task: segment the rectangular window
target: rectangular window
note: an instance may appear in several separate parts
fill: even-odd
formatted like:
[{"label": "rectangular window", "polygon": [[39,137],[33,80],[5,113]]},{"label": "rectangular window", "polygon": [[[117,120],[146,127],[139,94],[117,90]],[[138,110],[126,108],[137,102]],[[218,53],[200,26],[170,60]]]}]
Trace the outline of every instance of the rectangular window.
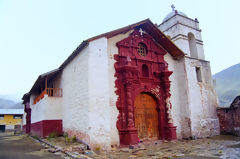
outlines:
[{"label": "rectangular window", "polygon": [[3,120],[4,119],[4,115],[0,115],[0,120]]},{"label": "rectangular window", "polygon": [[198,82],[202,82],[202,76],[200,67],[196,67],[196,72],[197,80]]},{"label": "rectangular window", "polygon": [[22,115],[14,115],[14,119],[22,119]]}]

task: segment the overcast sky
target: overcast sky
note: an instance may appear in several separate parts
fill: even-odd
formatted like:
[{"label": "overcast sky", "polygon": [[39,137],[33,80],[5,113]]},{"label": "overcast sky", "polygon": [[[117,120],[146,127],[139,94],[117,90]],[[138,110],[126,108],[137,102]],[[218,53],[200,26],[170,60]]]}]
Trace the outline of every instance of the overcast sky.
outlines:
[{"label": "overcast sky", "polygon": [[25,93],[29,91],[39,74],[47,72],[58,67],[72,52],[82,41],[90,37],[122,27],[142,20],[148,18],[154,23],[160,24],[165,16],[171,11],[171,4],[174,4],[177,10],[184,12],[189,17],[193,19],[198,18],[202,31],[202,35],[206,60],[211,61],[212,75],[228,67],[240,62],[240,27],[239,12],[240,0],[64,0],[0,0],[0,95],[7,94],[17,94],[19,98]]}]

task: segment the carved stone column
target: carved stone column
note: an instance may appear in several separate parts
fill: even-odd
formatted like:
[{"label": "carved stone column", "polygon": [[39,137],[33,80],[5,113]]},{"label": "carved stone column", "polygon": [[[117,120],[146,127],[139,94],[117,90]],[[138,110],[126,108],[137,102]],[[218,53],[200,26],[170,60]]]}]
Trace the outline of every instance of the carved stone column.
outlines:
[{"label": "carved stone column", "polygon": [[124,101],[123,101],[125,104],[123,113],[126,114],[126,127],[120,131],[120,141],[122,145],[126,145],[135,144],[138,142],[138,135],[137,130],[134,125],[134,108],[132,98],[132,91],[133,77],[137,72],[136,68],[135,66],[131,66],[130,61],[129,59],[128,62],[121,68],[123,84],[124,84]]},{"label": "carved stone column", "polygon": [[174,72],[169,71],[165,71],[161,73],[161,79],[164,92],[164,96],[166,111],[166,116],[167,123],[166,121],[165,130],[166,130],[164,135],[165,139],[170,140],[175,140],[177,138],[176,133],[176,126],[173,125],[172,112],[172,106],[170,100],[171,95],[170,92],[170,83],[171,83],[169,79],[170,75]]},{"label": "carved stone column", "polygon": [[124,86],[126,91],[125,94],[125,101],[126,105],[125,109],[127,122],[127,127],[123,130],[120,131],[120,134],[121,144],[125,145],[136,144],[138,141],[138,135],[137,130],[134,125],[134,113],[132,97],[132,83],[131,81],[126,79],[125,84]]}]

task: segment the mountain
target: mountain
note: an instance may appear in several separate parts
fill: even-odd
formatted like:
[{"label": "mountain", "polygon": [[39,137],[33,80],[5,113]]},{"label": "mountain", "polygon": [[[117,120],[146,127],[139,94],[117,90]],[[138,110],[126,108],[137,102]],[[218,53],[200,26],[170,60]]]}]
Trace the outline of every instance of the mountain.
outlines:
[{"label": "mountain", "polygon": [[10,109],[24,109],[24,105],[20,102],[21,103],[17,103],[11,106],[10,105]]},{"label": "mountain", "polygon": [[20,101],[20,103],[15,103],[14,101],[6,99],[0,98],[0,109],[23,109],[24,108],[23,103],[22,105]]},{"label": "mountain", "polygon": [[21,95],[17,94],[0,94],[0,98],[3,99],[10,100],[16,102],[16,103],[21,101]]},{"label": "mountain", "polygon": [[229,106],[236,96],[240,95],[240,63],[235,65],[234,65],[214,75],[213,76],[213,77],[216,81],[216,89],[218,96],[220,104],[220,106],[225,106],[225,107]]},{"label": "mountain", "polygon": [[7,108],[15,104],[15,102],[11,100],[0,98],[0,108],[3,109]]}]

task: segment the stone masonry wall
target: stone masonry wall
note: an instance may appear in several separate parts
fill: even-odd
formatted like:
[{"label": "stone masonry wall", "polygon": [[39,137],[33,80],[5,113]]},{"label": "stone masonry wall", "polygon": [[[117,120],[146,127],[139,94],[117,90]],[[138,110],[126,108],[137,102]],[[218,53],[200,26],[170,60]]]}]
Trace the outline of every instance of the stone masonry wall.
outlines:
[{"label": "stone masonry wall", "polygon": [[219,120],[220,126],[220,130],[222,134],[231,134],[235,135],[240,136],[240,108],[233,109],[229,108],[219,108],[217,109],[217,113]]}]

